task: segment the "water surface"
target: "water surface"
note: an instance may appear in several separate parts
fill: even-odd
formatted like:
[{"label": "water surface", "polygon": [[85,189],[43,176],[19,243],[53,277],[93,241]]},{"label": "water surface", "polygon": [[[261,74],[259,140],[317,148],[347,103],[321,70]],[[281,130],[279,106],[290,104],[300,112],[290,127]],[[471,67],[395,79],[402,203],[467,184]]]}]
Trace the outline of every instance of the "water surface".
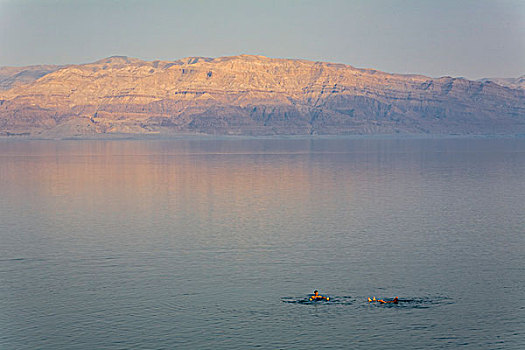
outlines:
[{"label": "water surface", "polygon": [[[268,349],[352,348],[357,349],[427,348],[516,349],[525,348],[524,322],[525,140],[521,139],[214,139],[86,141],[0,141],[0,349],[240,349],[256,347]],[[405,301],[395,305],[368,304],[367,297],[398,297]],[[328,303],[303,302],[315,288],[333,299]]]}]

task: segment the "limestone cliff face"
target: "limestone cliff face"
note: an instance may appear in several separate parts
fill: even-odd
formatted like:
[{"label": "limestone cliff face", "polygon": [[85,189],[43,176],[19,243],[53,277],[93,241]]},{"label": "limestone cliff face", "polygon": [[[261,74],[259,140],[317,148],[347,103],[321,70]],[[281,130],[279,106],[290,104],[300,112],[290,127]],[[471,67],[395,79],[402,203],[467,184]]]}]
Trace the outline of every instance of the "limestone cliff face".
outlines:
[{"label": "limestone cliff face", "polygon": [[472,81],[447,77],[435,79],[423,76],[390,74],[373,70],[358,69],[347,65],[243,55],[231,57],[211,58],[193,57],[171,62],[165,61],[148,62],[126,57],[112,57],[89,64],[45,68],[20,83],[4,71],[4,81],[10,81],[0,93],[0,134],[7,135],[28,133],[34,136],[59,136],[88,135],[102,133],[193,133],[261,135],[288,134],[370,134],[415,133],[464,134],[525,133],[525,90],[504,87],[492,82]]}]

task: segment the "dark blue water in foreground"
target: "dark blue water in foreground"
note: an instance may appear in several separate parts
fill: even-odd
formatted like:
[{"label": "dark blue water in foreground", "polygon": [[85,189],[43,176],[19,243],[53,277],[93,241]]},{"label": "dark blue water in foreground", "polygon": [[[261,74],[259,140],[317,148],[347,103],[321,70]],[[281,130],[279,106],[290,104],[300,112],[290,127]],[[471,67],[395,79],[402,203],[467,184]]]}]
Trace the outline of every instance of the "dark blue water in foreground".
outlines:
[{"label": "dark blue water in foreground", "polygon": [[[247,348],[282,349],[350,348],[355,349],[525,349],[525,139],[470,139],[266,139],[138,141],[0,141],[0,349],[243,349]],[[368,304],[368,296],[402,299],[398,305]],[[306,302],[314,288],[331,297],[331,302]]]}]

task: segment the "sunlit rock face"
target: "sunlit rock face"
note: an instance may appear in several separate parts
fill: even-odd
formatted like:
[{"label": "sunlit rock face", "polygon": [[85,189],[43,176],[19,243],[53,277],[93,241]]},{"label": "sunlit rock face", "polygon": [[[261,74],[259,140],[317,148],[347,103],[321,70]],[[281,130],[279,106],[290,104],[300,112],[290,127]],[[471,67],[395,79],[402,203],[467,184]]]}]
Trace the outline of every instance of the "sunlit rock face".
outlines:
[{"label": "sunlit rock face", "polygon": [[40,66],[0,69],[0,135],[22,134],[40,137],[61,137],[103,134],[173,134],[194,133],[236,135],[425,134],[525,134],[525,90],[502,86],[491,81],[471,81],[460,78],[430,78],[425,76],[392,74],[340,64],[242,55],[217,58],[192,57],[176,61],[146,61],[125,57],[111,57],[88,64],[61,66]]}]

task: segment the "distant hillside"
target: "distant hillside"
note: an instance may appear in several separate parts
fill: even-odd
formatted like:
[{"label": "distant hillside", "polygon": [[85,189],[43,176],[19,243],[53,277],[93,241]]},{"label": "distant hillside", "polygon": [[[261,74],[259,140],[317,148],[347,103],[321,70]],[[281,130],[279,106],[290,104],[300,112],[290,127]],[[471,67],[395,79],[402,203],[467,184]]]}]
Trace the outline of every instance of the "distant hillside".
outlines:
[{"label": "distant hillside", "polygon": [[510,134],[525,133],[525,90],[506,87],[491,81],[471,81],[460,78],[443,77],[435,79],[424,76],[392,74],[340,64],[241,55],[232,57],[209,58],[195,57],[174,61],[146,61],[124,57],[111,57],[88,64],[61,66],[41,66],[0,69],[0,135],[28,134],[37,137],[63,137],[121,133],[144,134],[158,133],[163,134],[195,133],[239,135],[441,134]]},{"label": "distant hillside", "polygon": [[34,82],[37,79],[49,73],[51,73],[63,67],[64,66],[48,65],[37,65],[39,66],[17,67],[0,67],[0,90],[7,90],[17,86]]},{"label": "distant hillside", "polygon": [[485,83],[488,82],[493,82],[499,85],[515,89],[525,89],[525,75],[524,75],[517,78],[485,78],[478,80]]}]

